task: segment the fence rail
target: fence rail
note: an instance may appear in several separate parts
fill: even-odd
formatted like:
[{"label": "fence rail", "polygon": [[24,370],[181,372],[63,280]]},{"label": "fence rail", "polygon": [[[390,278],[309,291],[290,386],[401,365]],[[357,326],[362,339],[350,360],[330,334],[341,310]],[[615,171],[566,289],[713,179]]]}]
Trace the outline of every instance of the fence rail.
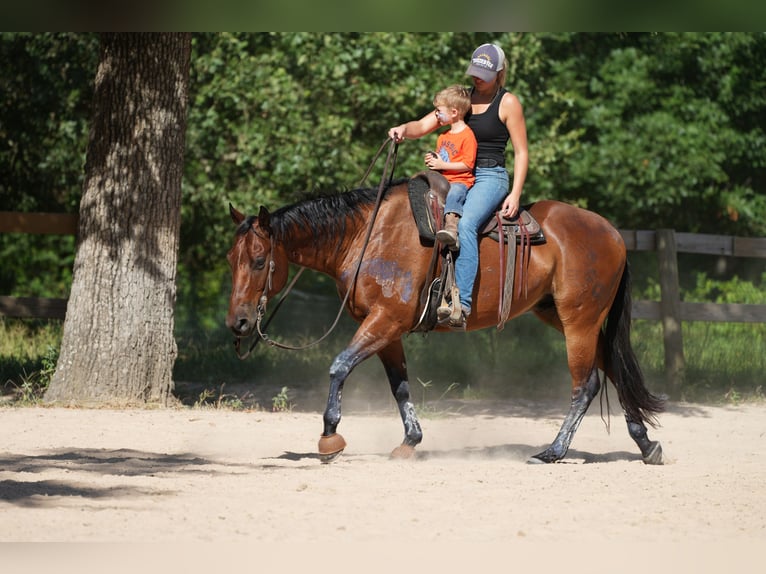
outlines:
[{"label": "fence rail", "polygon": [[25,213],[0,211],[0,233],[56,234],[61,235],[77,235],[78,214],[46,213]]},{"label": "fence rail", "polygon": [[17,318],[33,318],[56,319],[65,319],[67,304],[67,299],[57,298],[19,297],[0,296],[0,315]]},{"label": "fence rail", "polygon": [[675,236],[676,251],[680,252],[715,255],[766,258],[766,238],[752,238],[705,234],[697,234],[678,232],[671,230],[646,231],[642,230],[619,230],[628,250],[643,251],[657,251],[664,235],[671,234]]},{"label": "fence rail", "polygon": [[[48,213],[25,213],[0,211],[0,233],[52,234],[57,235],[77,235],[78,219],[78,214]],[[0,315],[17,318],[64,319],[66,314],[67,299],[52,298],[0,296]]]}]

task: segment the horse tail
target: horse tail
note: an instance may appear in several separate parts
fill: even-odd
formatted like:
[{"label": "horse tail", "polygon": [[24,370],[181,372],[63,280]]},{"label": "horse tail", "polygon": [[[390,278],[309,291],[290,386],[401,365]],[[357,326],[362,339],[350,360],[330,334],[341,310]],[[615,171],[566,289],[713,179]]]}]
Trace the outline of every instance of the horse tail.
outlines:
[{"label": "horse tail", "polygon": [[657,426],[656,415],[664,410],[664,400],[652,394],[646,387],[643,374],[632,347],[630,338],[632,306],[630,269],[627,260],[626,262],[618,289],[608,315],[604,333],[605,349],[605,372],[617,389],[618,397],[629,421],[642,421],[652,426]]}]

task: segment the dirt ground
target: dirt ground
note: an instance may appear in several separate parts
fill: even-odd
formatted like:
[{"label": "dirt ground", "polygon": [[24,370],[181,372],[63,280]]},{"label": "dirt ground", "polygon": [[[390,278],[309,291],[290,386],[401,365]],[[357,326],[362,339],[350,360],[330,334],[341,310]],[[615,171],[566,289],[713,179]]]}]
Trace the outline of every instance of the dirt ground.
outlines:
[{"label": "dirt ground", "polygon": [[[184,408],[159,410],[86,410],[51,408],[0,408],[0,541],[11,542],[247,543],[248,549],[291,548],[273,558],[288,564],[305,550],[313,558],[335,556],[338,548],[381,547],[395,549],[440,547],[476,565],[477,546],[482,557],[525,547],[547,564],[564,549],[591,554],[590,561],[623,544],[641,549],[634,558],[653,571],[650,547],[673,553],[687,547],[685,567],[696,562],[697,571],[724,571],[736,563],[741,571],[759,571],[766,534],[766,404],[719,407],[672,403],[650,438],[662,441],[667,465],[644,466],[620,416],[611,414],[611,433],[607,433],[596,402],[586,416],[563,463],[531,466],[525,461],[552,441],[564,416],[566,404],[452,403],[421,418],[425,437],[415,460],[389,460],[389,452],[401,441],[403,430],[396,411],[346,408],[339,430],[349,443],[344,455],[333,464],[321,464],[315,453],[321,427],[321,412],[281,413]],[[725,562],[719,570],[714,555]]]}]

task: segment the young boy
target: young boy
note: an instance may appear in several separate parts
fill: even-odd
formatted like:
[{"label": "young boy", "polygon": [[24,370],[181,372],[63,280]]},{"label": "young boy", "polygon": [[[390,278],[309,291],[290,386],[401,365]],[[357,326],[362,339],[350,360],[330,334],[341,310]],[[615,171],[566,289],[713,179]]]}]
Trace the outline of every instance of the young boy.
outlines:
[{"label": "young boy", "polygon": [[451,185],[446,199],[444,228],[436,233],[436,239],[453,250],[459,249],[457,224],[462,212],[467,194],[474,181],[473,172],[477,149],[477,140],[471,128],[465,123],[464,118],[471,108],[470,93],[464,86],[453,85],[437,93],[433,101],[436,116],[440,125],[449,125],[450,129],[437,137],[436,152],[430,151],[425,155],[425,164],[431,169],[441,171]]}]

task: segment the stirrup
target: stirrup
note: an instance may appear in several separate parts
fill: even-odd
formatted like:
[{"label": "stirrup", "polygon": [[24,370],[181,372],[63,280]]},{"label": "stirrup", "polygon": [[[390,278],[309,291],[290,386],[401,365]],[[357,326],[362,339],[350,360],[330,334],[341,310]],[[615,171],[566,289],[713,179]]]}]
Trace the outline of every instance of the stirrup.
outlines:
[{"label": "stirrup", "polygon": [[466,331],[466,314],[462,311],[462,307],[460,307],[459,315],[455,316],[456,315],[453,311],[453,315],[451,315],[448,324],[449,328],[454,331]]}]

